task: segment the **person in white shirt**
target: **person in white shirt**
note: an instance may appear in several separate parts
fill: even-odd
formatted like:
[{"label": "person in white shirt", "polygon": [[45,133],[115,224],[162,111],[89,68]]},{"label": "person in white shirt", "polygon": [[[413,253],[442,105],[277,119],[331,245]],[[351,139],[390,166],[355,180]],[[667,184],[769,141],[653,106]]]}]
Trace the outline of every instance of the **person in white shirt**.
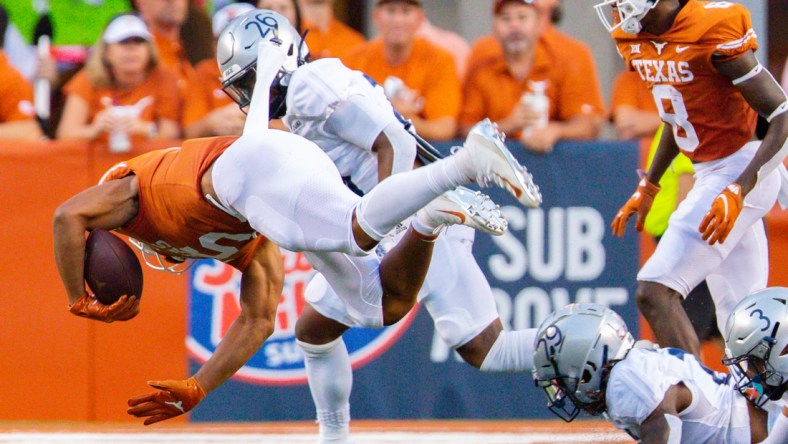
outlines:
[{"label": "person in white shirt", "polygon": [[658,348],[645,340],[636,344],[625,323],[615,312],[598,304],[585,303],[569,305],[553,313],[540,325],[536,337],[534,356],[534,378],[537,386],[543,388],[548,398],[548,408],[567,422],[572,421],[581,410],[592,415],[602,415],[641,443],[690,443],[694,444],[749,443],[757,430],[761,434],[765,425],[763,416],[748,413],[753,409],[733,388],[733,382],[729,375],[712,371],[701,364],[695,356],[676,348]]},{"label": "person in white shirt", "polygon": [[727,320],[724,335],[726,356],[723,360],[736,378],[735,388],[755,405],[762,408],[771,402],[783,408],[774,415],[770,432],[764,443],[788,443],[788,305],[788,288],[780,287],[772,287],[760,291],[746,297],[736,305]]}]

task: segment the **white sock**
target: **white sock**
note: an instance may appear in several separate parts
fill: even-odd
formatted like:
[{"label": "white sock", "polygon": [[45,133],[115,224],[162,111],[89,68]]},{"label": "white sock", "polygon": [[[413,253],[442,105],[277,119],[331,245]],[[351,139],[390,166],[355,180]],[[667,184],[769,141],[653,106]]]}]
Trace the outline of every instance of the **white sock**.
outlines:
[{"label": "white sock", "polygon": [[439,227],[434,224],[429,217],[427,217],[421,210],[416,213],[415,217],[411,219],[411,226],[415,231],[423,236],[431,237],[435,236]]},{"label": "white sock", "polygon": [[321,438],[339,438],[349,436],[349,429],[350,415],[349,402],[352,385],[352,370],[348,352],[341,337],[329,343],[322,345],[315,345],[296,340],[305,357],[305,365],[310,389],[316,408]]},{"label": "white sock", "polygon": [[502,331],[488,353],[479,370],[485,372],[513,372],[530,371],[533,366],[534,341],[538,330],[535,328],[522,330],[512,331]]},{"label": "white sock", "polygon": [[441,194],[462,185],[469,183],[471,179],[463,171],[467,169],[460,166],[467,155],[462,157],[459,153],[423,167],[411,171],[393,175],[382,181],[362,198],[356,210],[356,217],[361,228],[373,239],[380,240],[399,223],[426,205]]}]

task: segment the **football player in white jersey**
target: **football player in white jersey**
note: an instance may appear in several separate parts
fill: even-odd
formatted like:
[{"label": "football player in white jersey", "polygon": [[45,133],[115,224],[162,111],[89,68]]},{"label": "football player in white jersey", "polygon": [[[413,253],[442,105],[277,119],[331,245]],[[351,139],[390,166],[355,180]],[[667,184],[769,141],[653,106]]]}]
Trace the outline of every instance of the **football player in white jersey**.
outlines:
[{"label": "football player in white jersey", "polygon": [[[289,130],[314,142],[329,155],[341,173],[359,193],[369,193],[383,178],[413,169],[417,151],[416,140],[399,119],[380,86],[361,72],[348,69],[337,59],[328,58],[301,65],[291,73],[286,87],[273,85],[279,103],[271,103],[272,118],[281,117]],[[534,329],[504,332],[490,287],[471,252],[475,232],[467,227],[455,224],[436,240],[431,263],[419,299],[433,317],[438,335],[470,364],[487,372],[530,371]],[[310,282],[306,292],[307,305],[296,326],[296,337],[303,352],[312,395],[316,404],[321,443],[349,442],[349,401],[352,383],[352,370],[347,350],[340,335],[352,326],[381,327],[362,322],[349,315],[346,303],[339,297],[345,290],[327,284],[324,276],[318,275]],[[455,202],[474,202],[481,197],[467,190],[461,189],[448,193],[448,199]],[[437,208],[438,212],[458,212],[457,208]],[[420,224],[423,212],[411,222]],[[489,201],[482,197],[481,206],[490,205]],[[398,241],[400,236],[394,235],[392,242]]]},{"label": "football player in white jersey", "polygon": [[772,287],[757,292],[745,298],[736,305],[728,319],[724,333],[726,357],[722,361],[731,368],[731,373],[736,376],[735,388],[758,407],[763,407],[771,402],[783,407],[777,414],[765,443],[788,443],[788,288],[780,287]]},{"label": "football player in white jersey", "polygon": [[602,415],[641,443],[686,443],[699,444],[748,443],[763,437],[765,422],[762,415],[748,413],[756,410],[733,387],[733,382],[729,375],[712,371],[701,364],[695,356],[675,348],[659,348],[646,341],[636,344],[625,323],[614,311],[598,304],[585,303],[569,305],[551,314],[538,328],[534,356],[534,378],[537,386],[543,388],[548,398],[548,408],[567,422],[572,421],[581,410],[592,415]]}]

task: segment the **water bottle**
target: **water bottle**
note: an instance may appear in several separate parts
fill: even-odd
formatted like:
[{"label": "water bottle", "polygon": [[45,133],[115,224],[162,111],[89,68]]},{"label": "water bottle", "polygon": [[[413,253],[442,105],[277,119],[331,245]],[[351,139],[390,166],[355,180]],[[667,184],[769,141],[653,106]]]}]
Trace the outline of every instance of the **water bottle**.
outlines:
[{"label": "water bottle", "polygon": [[[109,135],[109,151],[115,153],[125,153],[130,151],[131,147],[131,142],[128,132],[116,129],[113,129]],[[115,106],[109,109],[116,118],[122,118],[136,114],[136,110],[131,106]]]},{"label": "water bottle", "polygon": [[540,114],[539,120],[529,128],[542,128],[547,126],[549,117],[549,100],[545,93],[547,85],[547,81],[529,81],[530,92],[524,94],[521,99],[523,104],[527,106],[531,109]]}]

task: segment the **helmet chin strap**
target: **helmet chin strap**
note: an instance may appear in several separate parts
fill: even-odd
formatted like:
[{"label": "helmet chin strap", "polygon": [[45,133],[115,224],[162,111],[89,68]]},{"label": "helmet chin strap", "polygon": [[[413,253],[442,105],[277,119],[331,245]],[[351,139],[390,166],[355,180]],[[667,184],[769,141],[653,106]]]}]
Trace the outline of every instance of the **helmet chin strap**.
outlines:
[{"label": "helmet chin strap", "polygon": [[268,41],[262,40],[258,43],[256,69],[256,80],[243,132],[244,136],[252,135],[261,133],[269,129],[269,88],[281,67],[285,62],[287,57],[279,46]]}]

